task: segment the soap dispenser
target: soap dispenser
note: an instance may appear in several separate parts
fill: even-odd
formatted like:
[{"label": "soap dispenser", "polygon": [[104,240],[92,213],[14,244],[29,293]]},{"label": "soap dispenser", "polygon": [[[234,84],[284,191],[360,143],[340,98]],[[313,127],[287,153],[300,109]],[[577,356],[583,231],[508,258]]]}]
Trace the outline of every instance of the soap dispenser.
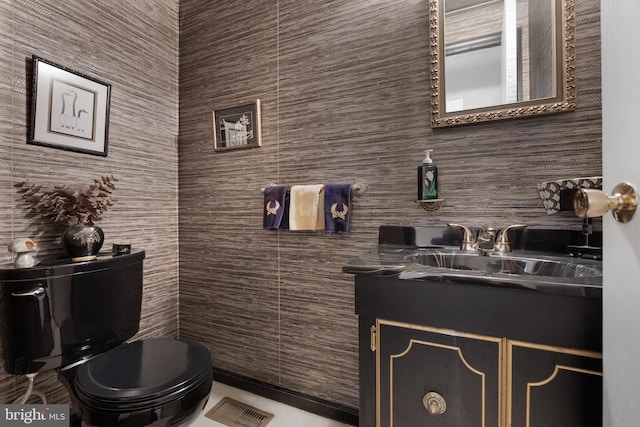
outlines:
[{"label": "soap dispenser", "polygon": [[437,180],[437,167],[434,165],[430,155],[433,149],[427,149],[425,152],[425,157],[422,164],[417,168],[418,178],[418,200],[438,199]]}]

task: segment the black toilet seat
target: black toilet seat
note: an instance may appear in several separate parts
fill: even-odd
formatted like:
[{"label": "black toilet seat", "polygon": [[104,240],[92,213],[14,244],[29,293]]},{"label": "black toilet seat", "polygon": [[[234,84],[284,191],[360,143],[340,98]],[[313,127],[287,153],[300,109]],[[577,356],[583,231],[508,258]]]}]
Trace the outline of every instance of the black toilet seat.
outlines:
[{"label": "black toilet seat", "polygon": [[77,368],[74,383],[78,398],[85,404],[96,409],[113,410],[140,410],[161,405],[187,393],[196,388],[206,381],[210,381],[212,366],[209,351],[201,344],[174,339],[155,338],[140,340],[118,346],[91,359]]}]

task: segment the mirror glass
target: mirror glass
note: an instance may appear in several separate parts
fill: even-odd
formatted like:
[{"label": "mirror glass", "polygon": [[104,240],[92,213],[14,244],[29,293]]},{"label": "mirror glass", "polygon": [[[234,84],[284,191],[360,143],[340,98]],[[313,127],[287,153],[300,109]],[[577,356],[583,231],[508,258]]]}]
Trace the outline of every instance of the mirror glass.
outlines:
[{"label": "mirror glass", "polygon": [[575,110],[575,27],[574,0],[430,0],[430,45],[432,93],[432,127],[439,127],[566,111]]}]

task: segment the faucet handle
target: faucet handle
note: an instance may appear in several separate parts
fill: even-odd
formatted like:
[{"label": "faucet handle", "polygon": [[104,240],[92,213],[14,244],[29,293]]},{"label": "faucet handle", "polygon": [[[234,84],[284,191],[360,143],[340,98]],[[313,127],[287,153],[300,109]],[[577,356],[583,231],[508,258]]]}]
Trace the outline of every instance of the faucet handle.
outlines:
[{"label": "faucet handle", "polygon": [[473,235],[470,230],[470,229],[463,225],[450,223],[446,225],[450,227],[455,227],[459,228],[463,230],[463,240],[461,244],[461,250],[466,251],[476,251],[476,243],[474,242]]},{"label": "faucet handle", "polygon": [[508,229],[522,228],[526,228],[528,226],[524,224],[515,224],[504,228],[497,234],[495,245],[494,248],[494,252],[501,253],[506,253],[511,252],[511,249],[507,234]]}]

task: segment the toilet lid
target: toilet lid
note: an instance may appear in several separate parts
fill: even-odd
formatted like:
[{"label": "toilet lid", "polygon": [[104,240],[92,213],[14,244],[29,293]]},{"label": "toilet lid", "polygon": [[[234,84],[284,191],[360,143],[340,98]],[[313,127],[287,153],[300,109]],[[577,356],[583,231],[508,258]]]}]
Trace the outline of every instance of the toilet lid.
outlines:
[{"label": "toilet lid", "polygon": [[197,386],[211,375],[212,364],[209,351],[203,346],[197,343],[173,339],[157,338],[140,340],[121,345],[97,356],[77,368],[75,382],[79,397],[86,401],[111,402],[144,402],[157,399],[178,393],[182,394]]}]

